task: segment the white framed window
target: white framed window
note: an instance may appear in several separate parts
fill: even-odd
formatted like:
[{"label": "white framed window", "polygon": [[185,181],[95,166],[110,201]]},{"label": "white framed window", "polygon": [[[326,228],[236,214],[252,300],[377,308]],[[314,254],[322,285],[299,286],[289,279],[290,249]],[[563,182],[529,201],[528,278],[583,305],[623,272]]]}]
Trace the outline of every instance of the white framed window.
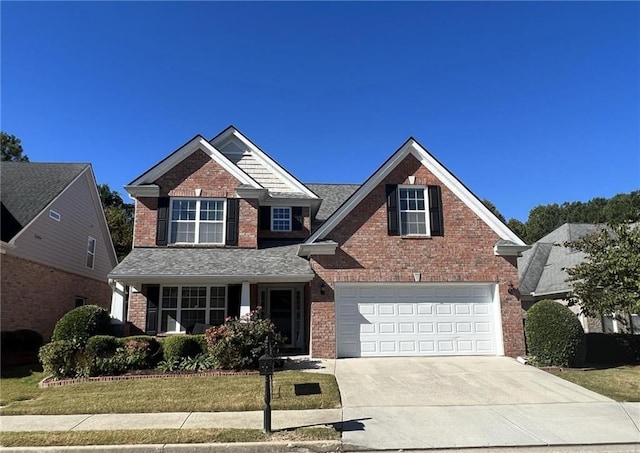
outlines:
[{"label": "white framed window", "polygon": [[428,210],[425,187],[417,186],[398,186],[398,203],[400,235],[430,236],[430,232]]},{"label": "white framed window", "polygon": [[286,232],[291,231],[292,227],[292,212],[291,207],[272,207],[271,212],[271,231],[282,231]]},{"label": "white framed window", "polygon": [[185,332],[196,324],[217,325],[224,323],[227,315],[227,291],[226,286],[163,286],[160,292],[160,331],[165,332]]},{"label": "white framed window", "polygon": [[57,212],[53,210],[50,210],[49,215],[50,218],[58,222],[62,221],[61,220],[61,215]]},{"label": "white framed window", "polygon": [[199,244],[224,244],[225,238],[225,209],[226,207],[224,199],[185,199],[180,198],[171,200],[171,210],[170,243]]},{"label": "white framed window", "polygon": [[93,269],[94,268],[96,248],[96,239],[92,237],[89,236],[87,245],[86,266],[91,269]]}]

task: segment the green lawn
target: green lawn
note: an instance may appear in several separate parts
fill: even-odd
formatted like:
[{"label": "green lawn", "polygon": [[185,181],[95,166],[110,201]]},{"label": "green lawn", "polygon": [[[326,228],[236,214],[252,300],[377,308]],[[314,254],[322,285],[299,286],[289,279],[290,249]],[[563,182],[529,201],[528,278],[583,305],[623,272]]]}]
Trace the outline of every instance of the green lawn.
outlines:
[{"label": "green lawn", "polygon": [[640,402],[640,366],[622,366],[613,368],[586,370],[574,370],[566,369],[562,371],[554,371],[552,374],[603,395],[618,401]]},{"label": "green lawn", "polygon": [[[38,388],[37,384],[43,377],[42,372],[25,370],[16,377],[3,377],[0,381],[0,405],[4,406],[0,411],[0,415],[20,415],[127,413],[171,412],[197,412],[261,410],[263,406],[264,388],[264,377],[258,375],[172,378],[155,378],[125,381],[103,382],[89,382],[50,388]],[[296,371],[285,371],[274,374],[272,409],[278,410],[340,408],[340,396],[335,377],[327,374],[307,373]],[[321,394],[295,396],[294,384],[319,383]]]},{"label": "green lawn", "polygon": [[193,429],[131,430],[103,431],[24,432],[0,432],[0,445],[7,447],[14,447],[29,446],[33,447],[56,446],[105,445],[140,444],[215,443],[282,441],[340,440],[340,433],[330,428],[305,428],[291,431],[283,431],[266,434],[259,430],[251,429]]}]

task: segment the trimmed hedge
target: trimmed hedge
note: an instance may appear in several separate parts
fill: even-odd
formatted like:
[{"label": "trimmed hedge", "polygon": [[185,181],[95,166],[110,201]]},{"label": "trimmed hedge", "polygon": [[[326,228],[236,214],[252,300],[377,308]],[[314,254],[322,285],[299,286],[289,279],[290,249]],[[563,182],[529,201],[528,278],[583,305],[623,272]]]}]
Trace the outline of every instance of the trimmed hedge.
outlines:
[{"label": "trimmed hedge", "polygon": [[84,346],[90,337],[97,335],[111,335],[111,319],[109,313],[104,309],[95,305],[85,305],[73,309],[64,315],[56,324],[52,337],[52,341],[57,341],[61,340],[74,341]]},{"label": "trimmed hedge", "polygon": [[68,378],[83,377],[87,375],[88,367],[82,349],[77,342],[62,340],[58,340],[47,344],[40,348],[39,354],[39,358],[43,366],[45,373],[52,375],[56,378]]},{"label": "trimmed hedge", "polygon": [[640,363],[640,335],[626,334],[594,333],[590,333],[586,335],[586,345],[587,349],[586,362],[593,365],[604,364],[633,364]]},{"label": "trimmed hedge", "polygon": [[164,360],[167,362],[171,362],[189,357],[193,358],[204,352],[203,343],[204,335],[174,335],[166,337],[162,341],[162,345]]},{"label": "trimmed hedge", "polygon": [[525,331],[529,359],[537,366],[579,366],[584,363],[586,351],[584,331],[577,317],[570,309],[560,303],[550,300],[543,300],[533,305],[527,312]]}]

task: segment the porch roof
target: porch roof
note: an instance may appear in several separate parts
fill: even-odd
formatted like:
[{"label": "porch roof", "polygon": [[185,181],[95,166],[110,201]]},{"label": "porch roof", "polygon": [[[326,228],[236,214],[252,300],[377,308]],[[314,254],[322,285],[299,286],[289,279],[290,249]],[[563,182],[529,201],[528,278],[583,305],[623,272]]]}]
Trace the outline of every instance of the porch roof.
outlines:
[{"label": "porch roof", "polygon": [[298,244],[264,249],[193,248],[135,248],[108,276],[110,280],[130,284],[138,283],[199,282],[210,281],[232,283],[247,281],[252,283],[269,282],[304,282],[311,281],[315,275],[307,259],[297,256]]}]

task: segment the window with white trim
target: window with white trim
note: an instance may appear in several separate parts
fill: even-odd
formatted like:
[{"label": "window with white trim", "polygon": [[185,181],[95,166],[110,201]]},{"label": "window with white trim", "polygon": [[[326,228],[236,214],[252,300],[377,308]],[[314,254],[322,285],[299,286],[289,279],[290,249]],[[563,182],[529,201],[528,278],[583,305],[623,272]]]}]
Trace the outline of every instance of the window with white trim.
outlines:
[{"label": "window with white trim", "polygon": [[97,240],[92,237],[88,237],[87,249],[86,262],[86,266],[91,269],[95,268],[94,267],[96,247],[96,241]]},{"label": "window with white trim", "polygon": [[196,324],[217,325],[224,323],[227,313],[227,295],[226,286],[165,286],[161,288],[160,303],[160,329],[164,332],[185,332]]},{"label": "window with white trim", "polygon": [[57,212],[53,210],[50,210],[49,215],[50,218],[56,221],[60,222],[61,220],[61,215]]},{"label": "window with white trim", "polygon": [[224,244],[225,236],[225,199],[172,199],[171,208],[170,242],[174,243],[197,244]]},{"label": "window with white trim", "polygon": [[428,219],[429,220],[426,199],[426,191],[424,187],[415,186],[405,187],[400,186],[398,189],[398,202],[400,217],[400,235],[411,235],[428,236],[430,233]]},{"label": "window with white trim", "polygon": [[291,230],[292,221],[291,212],[292,214],[291,207],[272,207],[271,218],[271,231],[283,231],[287,232]]}]

